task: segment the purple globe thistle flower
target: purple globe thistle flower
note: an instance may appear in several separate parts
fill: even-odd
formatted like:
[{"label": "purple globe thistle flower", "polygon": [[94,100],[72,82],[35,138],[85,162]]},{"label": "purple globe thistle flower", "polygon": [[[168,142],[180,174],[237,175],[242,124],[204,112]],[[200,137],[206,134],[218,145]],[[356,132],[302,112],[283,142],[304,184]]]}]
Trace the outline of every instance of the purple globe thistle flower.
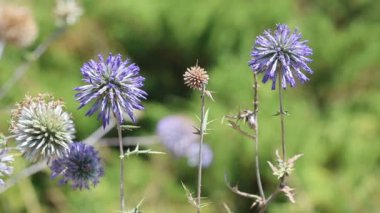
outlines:
[{"label": "purple globe thistle flower", "polygon": [[278,24],[273,34],[270,30],[264,31],[264,33],[256,38],[256,41],[251,54],[252,60],[249,61],[249,65],[254,72],[260,73],[264,72],[264,76],[261,82],[266,83],[269,79],[272,80],[272,88],[274,91],[278,73],[281,77],[282,81],[282,87],[285,89],[288,83],[293,88],[296,84],[294,76],[302,83],[309,81],[309,78],[300,70],[303,70],[310,74],[314,73],[307,64],[313,60],[307,57],[312,56],[312,49],[306,44],[307,40],[301,40],[302,36],[297,29],[292,33],[287,25],[282,24]]},{"label": "purple globe thistle flower", "polygon": [[106,61],[104,60],[102,55],[98,55],[99,60],[98,62],[91,60],[83,65],[81,72],[83,76],[83,81],[88,84],[74,89],[79,92],[76,95],[76,100],[80,102],[79,108],[81,108],[93,100],[95,101],[91,108],[87,111],[86,116],[90,116],[99,110],[98,118],[102,119],[103,128],[109,124],[111,113],[116,117],[120,125],[123,121],[123,112],[127,113],[133,122],[135,122],[135,118],[133,112],[134,109],[139,110],[143,110],[144,108],[141,104],[141,99],[146,99],[147,93],[141,89],[145,78],[139,75],[140,68],[133,63],[131,64],[129,59],[124,60],[123,62],[121,54],[113,55],[110,53]]},{"label": "purple globe thistle flower", "polygon": [[13,155],[9,155],[8,150],[5,146],[4,148],[5,143],[4,142],[0,142],[0,187],[5,184],[4,183],[3,179],[1,178],[6,175],[10,175],[13,171],[13,167],[10,165],[14,160]]},{"label": "purple globe thistle flower", "polygon": [[51,165],[52,175],[52,179],[62,174],[63,178],[60,180],[60,184],[67,184],[70,180],[72,183],[72,187],[75,189],[81,189],[85,188],[89,190],[91,182],[95,186],[99,182],[99,178],[104,175],[103,168],[101,164],[100,159],[98,156],[98,152],[91,146],[81,143],[72,143],[70,146],[70,150],[67,156],[62,157],[53,161]]},{"label": "purple globe thistle flower", "polygon": [[[199,158],[199,143],[192,143],[188,150],[187,151],[188,162],[189,166],[194,167],[198,166]],[[209,145],[207,144],[203,144],[202,149],[202,167],[205,168],[209,167],[211,165],[213,158],[213,152]]]},{"label": "purple globe thistle flower", "polygon": [[195,124],[188,117],[181,115],[171,115],[160,120],[157,126],[156,131],[161,143],[168,149],[170,153],[177,157],[187,156],[187,151],[189,147],[193,143],[199,141],[199,136],[194,134],[195,129],[194,128]]}]

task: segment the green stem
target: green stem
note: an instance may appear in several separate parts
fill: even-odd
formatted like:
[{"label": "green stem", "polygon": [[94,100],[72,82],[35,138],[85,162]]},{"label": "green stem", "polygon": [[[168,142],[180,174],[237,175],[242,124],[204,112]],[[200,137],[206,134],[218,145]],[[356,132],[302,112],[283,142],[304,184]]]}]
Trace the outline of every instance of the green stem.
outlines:
[{"label": "green stem", "polygon": [[124,154],[122,136],[122,132],[121,127],[119,123],[117,123],[117,128],[119,144],[120,154],[120,208],[121,212],[124,212],[125,206],[124,187]]},{"label": "green stem", "polygon": [[285,139],[285,133],[284,120],[284,116],[285,114],[283,108],[282,89],[283,91],[282,84],[282,72],[280,68],[278,75],[279,77],[279,109],[280,119],[281,131],[281,135],[282,153],[282,160],[285,162],[286,157],[285,152],[286,154]]},{"label": "green stem", "polygon": [[200,138],[199,150],[198,165],[198,174],[197,193],[197,213],[199,213],[201,212],[200,207],[201,209],[201,191],[202,171],[202,151],[204,136],[204,132],[205,130],[203,129],[205,125],[204,126],[205,108],[205,84],[202,85],[201,106],[201,111]]},{"label": "green stem", "polygon": [[254,87],[253,85],[254,91],[254,100],[253,104],[254,108],[255,130],[255,161],[256,173],[257,183],[259,190],[260,195],[263,200],[265,200],[265,196],[262,184],[261,179],[259,164],[259,139],[258,116],[258,109],[259,111],[258,104],[259,100],[258,99],[258,86],[257,77],[256,73],[253,74],[254,78]]}]

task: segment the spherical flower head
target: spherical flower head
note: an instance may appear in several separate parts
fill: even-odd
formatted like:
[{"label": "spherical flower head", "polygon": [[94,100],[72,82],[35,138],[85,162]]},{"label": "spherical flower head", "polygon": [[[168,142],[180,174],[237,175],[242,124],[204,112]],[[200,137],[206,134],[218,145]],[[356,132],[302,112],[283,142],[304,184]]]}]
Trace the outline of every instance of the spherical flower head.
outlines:
[{"label": "spherical flower head", "polygon": [[269,79],[272,80],[272,89],[274,90],[276,86],[276,80],[280,74],[282,84],[282,88],[286,88],[288,83],[292,87],[296,86],[295,76],[302,84],[310,80],[302,71],[303,70],[310,74],[314,73],[307,64],[313,60],[307,57],[312,56],[312,49],[308,46],[306,40],[301,40],[302,36],[297,29],[292,33],[287,25],[282,24],[278,24],[275,31],[273,33],[269,30],[265,31],[262,35],[258,36],[256,40],[251,54],[252,60],[249,61],[249,65],[255,73],[264,73],[264,76],[261,82],[266,83]]},{"label": "spherical flower head", "polygon": [[8,153],[8,149],[5,146],[5,142],[1,141],[0,142],[0,187],[5,184],[4,183],[3,179],[1,178],[6,175],[10,175],[13,171],[12,163],[14,160],[13,155],[12,155]]},{"label": "spherical flower head", "polygon": [[183,74],[185,85],[192,89],[202,90],[203,85],[205,85],[208,83],[209,77],[207,73],[204,68],[201,68],[201,67],[197,65],[186,69],[188,70]]},{"label": "spherical flower head", "polygon": [[[199,143],[192,143],[188,150],[187,149],[188,165],[192,167],[196,167],[198,165],[199,159]],[[209,145],[204,143],[202,146],[202,167],[205,168],[209,167],[211,165],[213,158],[213,152],[210,146]]]},{"label": "spherical flower head", "polygon": [[56,0],[56,6],[54,11],[56,18],[56,24],[59,26],[72,25],[76,23],[83,12],[82,8],[79,6],[76,0]]},{"label": "spherical flower head", "polygon": [[17,105],[16,109],[12,111],[11,126],[10,131],[15,138],[17,144],[26,159],[30,161],[35,161],[45,159],[49,160],[52,158],[63,156],[69,149],[69,144],[73,141],[75,130],[74,125],[69,114],[64,111],[64,107],[62,102],[47,94],[41,94],[36,97],[26,97],[24,101]]},{"label": "spherical flower head", "polygon": [[24,47],[28,46],[36,39],[38,30],[37,25],[29,9],[24,7],[9,5],[5,5],[0,3],[0,42],[4,42],[13,44],[19,46]]},{"label": "spherical flower head", "polygon": [[76,189],[80,189],[80,190],[84,188],[89,189],[91,184],[94,186],[99,182],[99,178],[103,176],[104,174],[100,159],[97,152],[93,146],[87,145],[83,143],[71,143],[69,153],[65,156],[54,160],[49,168],[52,170],[52,177],[54,178],[60,175],[63,177],[60,181],[60,184],[66,184],[70,181],[73,188]]},{"label": "spherical flower head", "polygon": [[194,128],[195,124],[191,119],[185,116],[181,115],[172,115],[164,118],[160,120],[158,124],[156,129],[156,133],[160,141],[169,151],[172,154],[176,157],[187,157],[187,151],[191,144],[199,140],[199,136],[194,134],[195,130]]},{"label": "spherical flower head", "polygon": [[79,109],[93,101],[94,100],[93,104],[86,114],[86,116],[90,116],[99,110],[98,118],[102,119],[103,128],[109,125],[111,113],[116,117],[119,124],[123,123],[123,112],[127,113],[133,122],[136,121],[132,110],[143,110],[144,108],[141,103],[141,99],[146,99],[147,93],[141,89],[145,78],[139,75],[140,68],[128,59],[123,62],[121,54],[115,55],[110,54],[105,61],[101,55],[98,56],[99,60],[98,62],[91,60],[83,65],[81,72],[83,76],[83,81],[88,84],[77,88],[78,93],[76,95],[76,100],[80,102]]}]

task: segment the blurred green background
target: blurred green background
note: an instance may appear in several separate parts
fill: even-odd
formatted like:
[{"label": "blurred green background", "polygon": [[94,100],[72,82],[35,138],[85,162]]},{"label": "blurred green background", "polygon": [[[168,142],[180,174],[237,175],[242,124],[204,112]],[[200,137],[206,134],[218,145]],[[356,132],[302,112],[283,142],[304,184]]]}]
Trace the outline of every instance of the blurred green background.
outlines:
[{"label": "blurred green background", "polygon": [[[252,73],[247,65],[255,37],[278,23],[286,23],[292,28],[298,27],[314,51],[311,66],[315,73],[308,84],[289,89],[285,93],[285,108],[291,114],[285,119],[288,156],[300,153],[305,154],[296,164],[296,170],[288,183],[296,188],[296,204],[290,204],[282,194],[270,206],[267,212],[377,212],[380,207],[380,145],[380,38],[380,0],[300,0],[288,1],[280,0],[252,1],[244,0],[228,1],[216,0],[202,1],[150,0],[128,1],[122,0],[104,1],[82,0],[84,13],[79,22],[67,30],[27,72],[0,103],[0,130],[7,135],[11,110],[16,102],[21,101],[25,94],[48,92],[64,100],[75,121],[78,140],[84,139],[101,125],[95,118],[84,117],[85,110],[76,110],[78,104],[74,99],[74,88],[82,84],[79,70],[82,64],[98,54],[119,53],[127,55],[140,66],[142,75],[146,77],[145,89],[149,94],[148,100],[144,102],[146,109],[138,123],[142,128],[126,134],[137,136],[153,135],[157,122],[166,115],[181,113],[190,115],[199,114],[199,94],[183,86],[182,75],[186,68],[195,64],[196,60],[209,71],[210,77],[208,88],[214,92],[215,102],[206,102],[210,109],[210,119],[216,120],[209,126],[212,130],[206,139],[214,151],[214,160],[211,166],[204,170],[203,193],[209,205],[202,212],[224,212],[223,203],[227,204],[235,213],[254,212],[250,207],[251,201],[233,194],[224,184],[224,173],[228,174],[230,181],[238,184],[242,190],[257,193],[253,156],[253,146],[251,142],[221,122],[223,116],[245,108],[252,108]],[[105,175],[98,186],[90,191],[74,191],[68,186],[58,186],[57,180],[51,180],[49,170],[43,171],[19,183],[0,196],[0,212],[117,212],[119,204],[117,149],[100,147],[105,167]],[[143,198],[142,212],[196,212],[187,202],[181,181],[195,192],[196,186],[196,169],[188,166],[185,160],[164,156],[134,156],[126,161],[126,189],[127,205],[132,208]],[[277,182],[266,162],[274,159],[274,151],[280,148],[279,118],[271,116],[278,111],[278,94],[270,90],[270,85],[262,85],[260,89],[260,130],[261,164],[264,187],[267,195],[273,190]],[[39,0],[18,0],[13,2],[32,8],[40,29],[37,41],[26,51],[8,45],[0,62],[0,84],[4,83],[24,59],[25,55],[34,48],[54,30],[53,1]],[[18,158],[15,164],[15,174],[29,164]],[[148,148],[165,151],[160,144]],[[117,135],[113,130],[106,137]]]}]

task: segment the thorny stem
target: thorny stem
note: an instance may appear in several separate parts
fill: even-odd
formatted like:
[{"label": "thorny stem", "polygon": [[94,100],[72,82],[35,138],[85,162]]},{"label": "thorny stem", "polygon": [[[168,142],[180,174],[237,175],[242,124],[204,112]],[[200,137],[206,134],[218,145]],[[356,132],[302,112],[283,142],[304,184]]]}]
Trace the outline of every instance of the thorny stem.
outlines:
[{"label": "thorny stem", "polygon": [[40,58],[50,45],[64,33],[66,28],[64,27],[60,27],[62,28],[57,28],[49,37],[36,47],[29,57],[19,66],[17,68],[13,73],[13,75],[1,86],[0,93],[0,99],[4,98],[5,96],[10,90],[14,85],[23,75],[26,72],[33,62]]},{"label": "thorny stem", "polygon": [[[285,162],[286,157],[285,140],[285,138],[284,117],[285,113],[283,109],[282,90],[283,90],[282,83],[283,79],[282,78],[282,72],[280,67],[279,72],[279,79],[278,83],[279,97],[279,113],[280,117],[281,133],[282,156],[283,163],[284,162]],[[276,195],[280,193],[281,189],[286,185],[286,178],[285,176],[280,179],[280,182],[278,186],[275,190],[268,198],[264,203],[261,208],[260,207],[259,213],[264,213],[267,207],[272,201]]]},{"label": "thorny stem", "polygon": [[275,188],[277,189],[266,199],[264,205],[262,205],[259,209],[259,213],[264,213],[269,204],[273,201],[274,197],[279,193],[280,193],[280,187]]},{"label": "thorny stem", "polygon": [[258,87],[257,76],[255,72],[253,75],[254,79],[254,83],[253,87],[254,91],[254,100],[253,104],[254,110],[254,118],[256,123],[255,124],[255,140],[254,138],[255,144],[255,161],[256,173],[257,183],[259,190],[260,195],[263,201],[264,200],[265,202],[265,196],[261,180],[261,178],[259,166],[259,144],[258,129],[259,131],[258,124],[258,110],[259,110],[258,106],[259,102],[258,97]]},{"label": "thorny stem", "polygon": [[124,212],[125,206],[124,189],[124,158],[123,141],[121,127],[119,123],[117,123],[118,138],[119,142],[120,154],[120,208],[121,212]]},{"label": "thorny stem", "polygon": [[204,136],[204,127],[205,105],[205,84],[202,85],[201,106],[201,112],[200,131],[200,138],[198,162],[198,174],[197,193],[197,213],[200,213],[201,203],[201,191],[202,171],[202,151]]},{"label": "thorny stem", "polygon": [[285,137],[284,120],[284,116],[285,114],[283,108],[282,91],[282,72],[280,68],[279,73],[279,93],[279,109],[281,128],[281,135],[282,153],[282,160],[285,162],[286,157],[285,152],[286,154],[285,145]]}]

